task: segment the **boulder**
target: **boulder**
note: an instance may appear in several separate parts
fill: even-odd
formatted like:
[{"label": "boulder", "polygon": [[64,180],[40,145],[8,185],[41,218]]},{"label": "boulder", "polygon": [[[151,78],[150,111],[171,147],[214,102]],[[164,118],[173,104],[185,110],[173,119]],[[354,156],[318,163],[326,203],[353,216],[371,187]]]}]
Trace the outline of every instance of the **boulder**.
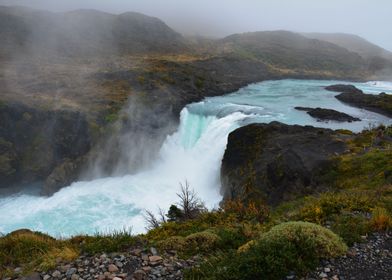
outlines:
[{"label": "boulder", "polygon": [[310,126],[287,125],[277,122],[273,122],[269,124],[252,124],[238,129],[230,133],[226,150],[223,157],[221,170],[222,192],[224,200],[233,199],[246,199],[253,196],[261,197],[270,205],[274,206],[283,201],[292,199],[298,196],[325,190],[329,184],[324,182],[330,166],[334,163],[333,158],[336,154],[341,154],[347,149],[344,139],[351,136],[343,135],[329,129],[317,128]]}]

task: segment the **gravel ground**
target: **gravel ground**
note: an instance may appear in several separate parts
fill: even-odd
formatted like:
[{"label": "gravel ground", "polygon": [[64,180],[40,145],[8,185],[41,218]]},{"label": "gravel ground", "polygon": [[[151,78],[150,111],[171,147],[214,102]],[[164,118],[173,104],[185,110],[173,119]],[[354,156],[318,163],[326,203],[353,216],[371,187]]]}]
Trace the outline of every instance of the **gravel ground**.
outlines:
[{"label": "gravel ground", "polygon": [[[92,256],[82,256],[73,262],[69,263],[63,263],[59,262],[55,270],[46,272],[34,273],[26,277],[20,277],[17,279],[30,280],[129,280],[166,279],[183,279],[183,270],[188,267],[197,265],[202,261],[197,256],[187,260],[178,259],[174,251],[160,255],[154,247],[149,249],[137,249],[124,253],[105,254]],[[392,280],[392,232],[388,233],[375,233],[366,238],[363,243],[354,244],[349,250],[346,256],[336,259],[324,260],[317,269],[301,280],[367,280],[371,279],[382,280]],[[289,275],[286,279],[299,279],[294,275]],[[7,278],[4,280],[11,280],[11,278]]]},{"label": "gravel ground", "polygon": [[367,280],[371,279],[384,280],[392,280],[392,232],[387,233],[376,233],[369,236],[365,242],[357,244],[351,247],[345,257],[323,261],[320,267],[314,272],[304,279],[306,280],[317,279],[350,280]]},{"label": "gravel ground", "polygon": [[[183,270],[188,267],[196,265],[201,261],[197,256],[187,260],[182,260],[177,257],[173,250],[173,254],[167,253],[160,256],[155,248],[151,248],[147,250],[135,249],[126,253],[105,254],[92,256],[82,256],[73,262],[69,263],[63,263],[59,262],[56,268],[50,271],[38,273],[34,273],[26,277],[21,277],[16,279],[31,280],[89,280],[136,280],[159,279],[183,279]],[[20,268],[18,268],[14,271],[17,273]],[[7,278],[4,280],[11,280],[11,278]]]}]

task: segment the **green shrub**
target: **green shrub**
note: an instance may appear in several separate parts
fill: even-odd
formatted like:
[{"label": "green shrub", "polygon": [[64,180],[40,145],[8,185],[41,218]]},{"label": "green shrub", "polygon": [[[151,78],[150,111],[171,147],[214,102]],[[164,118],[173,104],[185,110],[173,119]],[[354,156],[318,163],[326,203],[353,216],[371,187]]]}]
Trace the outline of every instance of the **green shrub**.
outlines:
[{"label": "green shrub", "polygon": [[369,223],[367,219],[362,216],[346,215],[342,215],[336,217],[333,224],[331,229],[337,234],[350,246],[355,242],[358,242],[362,241],[361,236],[366,235],[369,231]]},{"label": "green shrub", "polygon": [[216,248],[220,241],[220,239],[218,235],[212,232],[207,230],[208,231],[198,232],[190,235],[185,238],[186,248],[187,252],[192,254],[193,253],[201,253],[208,252]]},{"label": "green shrub", "polygon": [[[75,259],[79,254],[78,250],[67,241],[56,240],[50,236],[37,232],[33,232],[29,230],[19,230],[0,238],[0,272],[5,271],[9,268],[21,266],[26,273],[38,268],[43,269],[50,269],[56,266],[56,260],[60,259],[68,261]],[[0,273],[0,277],[5,276]]]},{"label": "green shrub", "polygon": [[174,250],[182,252],[183,251],[186,249],[186,242],[184,237],[178,236],[173,236],[158,242],[157,245],[160,249],[167,250]]},{"label": "green shrub", "polygon": [[217,246],[222,250],[233,249],[235,249],[239,247],[248,241],[241,229],[229,228],[220,228],[215,230],[216,234],[218,235],[220,240],[219,241]]},{"label": "green shrub", "polygon": [[223,254],[219,254],[209,259],[199,268],[186,272],[186,278],[191,279],[271,279],[281,279],[291,271],[297,272],[295,274],[302,275],[307,271],[315,268],[319,263],[320,259],[327,258],[336,257],[345,253],[347,247],[343,241],[335,234],[329,230],[318,225],[305,222],[289,222],[275,226],[268,232],[264,234],[255,242],[239,253],[232,251]]},{"label": "green shrub", "polygon": [[352,191],[348,192],[328,192],[323,194],[318,197],[310,197],[305,201],[305,205],[299,209],[299,213],[295,217],[296,219],[323,224],[326,220],[331,219],[334,215],[339,215],[344,212],[351,212],[353,211],[366,212],[370,211],[375,202],[372,193],[364,191]]}]

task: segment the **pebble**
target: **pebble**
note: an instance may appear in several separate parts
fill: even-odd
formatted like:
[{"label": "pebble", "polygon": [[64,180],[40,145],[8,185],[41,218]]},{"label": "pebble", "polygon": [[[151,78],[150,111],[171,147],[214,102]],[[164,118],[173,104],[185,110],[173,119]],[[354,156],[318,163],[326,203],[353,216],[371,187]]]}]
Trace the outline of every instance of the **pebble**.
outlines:
[{"label": "pebble", "polygon": [[149,259],[150,262],[154,263],[162,261],[162,257],[154,255],[152,256],[150,256]]},{"label": "pebble", "polygon": [[119,271],[119,269],[116,265],[112,264],[111,263],[108,267],[108,271],[111,272],[115,272]]},{"label": "pebble", "polygon": [[52,277],[56,278],[60,278],[61,276],[61,272],[57,270],[52,273]]}]

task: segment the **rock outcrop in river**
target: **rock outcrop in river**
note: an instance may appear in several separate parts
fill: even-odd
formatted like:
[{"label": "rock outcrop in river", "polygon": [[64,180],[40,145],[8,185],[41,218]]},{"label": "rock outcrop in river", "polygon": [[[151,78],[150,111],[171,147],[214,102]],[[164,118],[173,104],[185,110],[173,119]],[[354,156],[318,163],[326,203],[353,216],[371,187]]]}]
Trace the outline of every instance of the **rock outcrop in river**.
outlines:
[{"label": "rock outcrop in river", "polygon": [[330,109],[319,108],[299,107],[295,107],[296,110],[304,111],[311,116],[319,121],[328,121],[333,120],[331,121],[346,122],[361,121],[359,118],[353,117],[345,113]]},{"label": "rock outcrop in river", "polygon": [[269,124],[253,124],[237,129],[229,135],[228,144],[223,158],[221,170],[222,190],[225,199],[246,199],[253,196],[261,196],[269,205],[276,205],[283,201],[289,200],[301,195],[317,192],[327,187],[324,183],[324,176],[333,162],[333,156],[343,153],[346,149],[346,145],[342,140],[345,136],[329,129],[316,128],[309,126],[287,125],[277,122],[273,122]]},{"label": "rock outcrop in river", "polygon": [[370,94],[366,94],[361,90],[351,85],[333,85],[326,87],[327,90],[336,92],[340,92],[342,94],[337,95],[336,98],[341,101],[355,107],[361,108],[381,114],[392,118],[392,94],[381,93],[377,95]]}]

